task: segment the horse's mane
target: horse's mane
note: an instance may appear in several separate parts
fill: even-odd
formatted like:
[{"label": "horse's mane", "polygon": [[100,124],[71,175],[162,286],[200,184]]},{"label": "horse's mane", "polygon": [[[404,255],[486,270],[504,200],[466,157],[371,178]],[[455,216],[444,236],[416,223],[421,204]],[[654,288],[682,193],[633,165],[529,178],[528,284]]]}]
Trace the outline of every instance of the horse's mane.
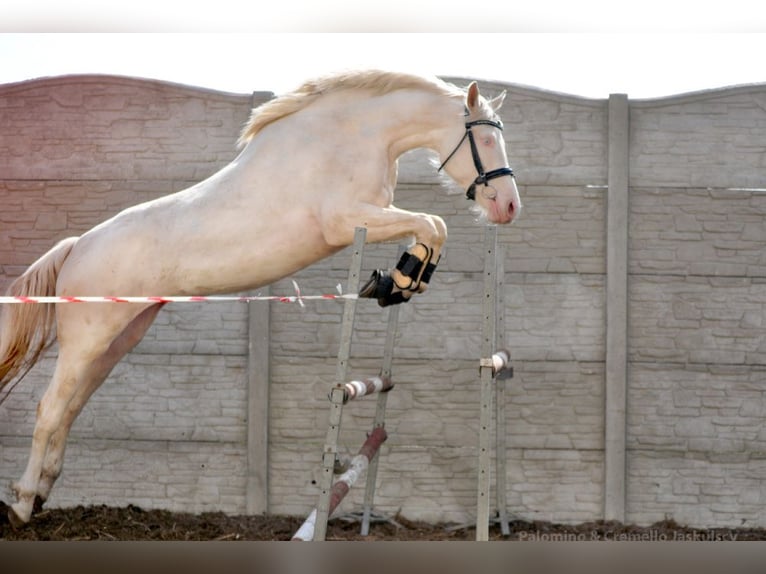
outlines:
[{"label": "horse's mane", "polygon": [[266,126],[278,120],[303,109],[322,95],[343,90],[367,90],[376,95],[381,95],[402,89],[419,89],[448,96],[463,95],[462,90],[437,78],[427,78],[409,74],[375,70],[345,72],[321,77],[308,81],[295,90],[263,104],[254,109],[239,138],[239,144],[244,145]]}]

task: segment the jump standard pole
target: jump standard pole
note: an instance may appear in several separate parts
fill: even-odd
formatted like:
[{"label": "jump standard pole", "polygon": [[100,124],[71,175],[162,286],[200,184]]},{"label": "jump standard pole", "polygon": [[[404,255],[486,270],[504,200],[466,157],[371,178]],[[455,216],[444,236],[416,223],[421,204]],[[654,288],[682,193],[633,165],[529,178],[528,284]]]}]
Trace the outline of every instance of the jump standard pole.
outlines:
[{"label": "jump standard pole", "polygon": [[[354,325],[357,299],[346,299],[344,303],[344,310],[341,327],[341,334],[338,355],[336,380],[338,384],[331,391],[331,407],[329,424],[322,457],[322,473],[320,479],[320,496],[316,511],[316,524],[313,534],[313,541],[325,541],[327,524],[329,518],[335,462],[337,457],[341,418],[345,394],[342,382],[347,381],[352,337]],[[359,288],[363,254],[366,237],[366,229],[360,227],[355,230],[352,258],[349,270],[347,293],[357,293]]]},{"label": "jump standard pole", "polygon": [[[389,307],[386,337],[384,348],[384,353],[380,376],[385,380],[391,380],[394,349],[398,325],[400,304]],[[369,535],[369,531],[376,487],[378,464],[379,456],[374,456],[370,461],[366,477],[365,492],[361,528],[360,533],[364,536]],[[387,389],[386,392],[380,392],[377,397],[375,417],[373,424],[373,431],[385,428],[385,418],[388,394]],[[403,245],[400,249],[400,256],[407,248]]]},{"label": "jump standard pole", "polygon": [[[318,504],[292,539],[322,541],[326,539],[327,525],[329,518],[361,474],[367,470],[361,533],[368,536],[375,491],[379,447],[386,440],[385,417],[387,395],[393,386],[391,375],[396,333],[398,324],[399,306],[391,306],[389,310],[382,368],[379,376],[342,383],[347,379],[357,299],[348,297],[345,302],[337,364],[337,382],[332,388],[329,396],[331,404],[328,429],[322,455],[322,472],[320,480],[320,494]],[[350,467],[333,484],[333,476],[336,468],[339,438],[343,406],[350,401],[374,393],[378,394],[375,417],[372,430],[359,453],[351,461]],[[366,232],[365,228],[357,228],[355,234],[354,249],[349,270],[348,293],[358,292]],[[399,249],[404,252],[406,246]]]},{"label": "jump standard pole", "polygon": [[506,350],[496,350],[503,337],[503,321],[498,319],[503,314],[502,296],[503,279],[498,271],[504,272],[504,266],[498,264],[497,227],[489,224],[485,231],[484,254],[484,289],[482,303],[483,322],[479,370],[480,386],[480,405],[477,496],[476,541],[489,541],[491,477],[491,455],[492,407],[494,400],[496,421],[496,482],[498,514],[503,534],[509,533],[509,528],[506,509],[506,455],[504,401],[505,379],[512,377],[513,371],[510,365],[510,352]]}]

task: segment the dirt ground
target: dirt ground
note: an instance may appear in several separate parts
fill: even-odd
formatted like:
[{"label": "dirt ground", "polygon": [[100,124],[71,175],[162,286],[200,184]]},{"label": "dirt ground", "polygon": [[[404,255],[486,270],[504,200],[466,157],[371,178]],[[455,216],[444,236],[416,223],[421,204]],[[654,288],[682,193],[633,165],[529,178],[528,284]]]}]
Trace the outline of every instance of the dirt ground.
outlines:
[{"label": "dirt ground", "polygon": [[[220,513],[187,514],[156,510],[143,510],[134,506],[121,508],[96,506],[43,510],[34,516],[30,524],[15,530],[7,520],[7,506],[0,501],[0,540],[49,540],[54,541],[87,540],[154,541],[288,541],[304,521],[304,517],[286,516],[230,516]],[[497,541],[576,541],[580,540],[663,541],[693,540],[710,541],[766,540],[766,529],[692,529],[667,521],[644,527],[605,522],[594,522],[577,525],[568,525],[510,520],[510,535],[504,536],[496,523],[490,527],[490,539]],[[333,518],[328,525],[327,540],[446,541],[475,540],[475,529],[470,525],[465,526],[412,522],[400,517],[371,524],[369,537],[359,535],[359,522],[341,518]]]}]

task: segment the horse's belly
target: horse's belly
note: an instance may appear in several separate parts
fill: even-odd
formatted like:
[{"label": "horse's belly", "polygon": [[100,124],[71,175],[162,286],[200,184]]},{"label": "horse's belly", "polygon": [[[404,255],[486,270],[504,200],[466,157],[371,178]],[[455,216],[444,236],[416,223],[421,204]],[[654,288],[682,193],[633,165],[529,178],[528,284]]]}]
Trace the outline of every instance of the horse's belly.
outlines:
[{"label": "horse's belly", "polygon": [[233,292],[254,289],[274,282],[292,274],[332,254],[335,250],[316,242],[307,242],[296,237],[291,240],[272,242],[267,238],[259,241],[258,245],[230,250],[224,250],[173,262],[169,279],[176,283],[178,292],[186,294]]},{"label": "horse's belly", "polygon": [[220,225],[209,221],[196,228],[192,226],[152,224],[151,218],[122,221],[87,234],[79,240],[62,270],[59,282],[59,291],[71,295],[200,295],[241,291],[261,287],[291,274],[335,252],[324,240],[318,226],[308,218],[301,219],[288,217],[268,222],[245,224],[239,221],[220,219]]}]

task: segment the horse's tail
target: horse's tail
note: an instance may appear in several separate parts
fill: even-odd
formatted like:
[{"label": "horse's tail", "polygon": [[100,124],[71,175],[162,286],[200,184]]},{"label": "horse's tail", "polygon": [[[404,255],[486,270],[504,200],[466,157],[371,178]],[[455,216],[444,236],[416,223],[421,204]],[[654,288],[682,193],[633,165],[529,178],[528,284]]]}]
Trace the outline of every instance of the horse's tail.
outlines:
[{"label": "horse's tail", "polygon": [[[5,305],[0,318],[0,391],[16,376],[20,380],[38,360],[55,339],[55,304],[22,303]],[[57,277],[64,262],[78,238],[71,237],[61,241],[32,265],[9,286],[8,295],[17,297],[32,296],[55,296]]]}]

